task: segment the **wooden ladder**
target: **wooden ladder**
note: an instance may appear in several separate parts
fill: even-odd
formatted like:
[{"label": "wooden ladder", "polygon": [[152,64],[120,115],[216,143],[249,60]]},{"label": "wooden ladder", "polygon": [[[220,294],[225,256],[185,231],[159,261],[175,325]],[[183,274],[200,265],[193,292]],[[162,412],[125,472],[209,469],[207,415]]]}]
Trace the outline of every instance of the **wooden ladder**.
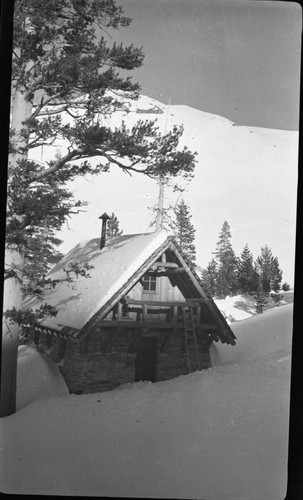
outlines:
[{"label": "wooden ladder", "polygon": [[197,366],[198,371],[200,368],[200,362],[198,348],[194,316],[193,312],[193,308],[188,308],[184,307],[182,308],[183,314],[184,335],[185,337],[185,345],[189,374],[191,371],[190,350],[189,352],[190,343],[193,343],[195,350]]}]

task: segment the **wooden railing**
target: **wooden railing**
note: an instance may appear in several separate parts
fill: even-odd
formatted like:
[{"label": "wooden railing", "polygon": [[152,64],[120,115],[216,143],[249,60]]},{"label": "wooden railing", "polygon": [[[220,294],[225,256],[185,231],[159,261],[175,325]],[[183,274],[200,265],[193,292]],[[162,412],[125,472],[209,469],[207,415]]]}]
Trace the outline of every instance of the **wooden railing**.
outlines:
[{"label": "wooden railing", "polygon": [[181,318],[181,312],[183,308],[193,308],[197,323],[200,323],[201,311],[201,305],[199,301],[181,302],[157,301],[134,300],[130,299],[126,299],[126,305],[125,310],[128,312],[137,312],[137,321],[143,321],[141,322],[151,321],[151,317],[155,317],[160,314],[159,321],[163,321],[174,325],[178,323],[178,319]]},{"label": "wooden railing", "polygon": [[[182,310],[185,308],[192,308],[196,326],[208,329],[216,329],[217,325],[201,323],[201,305],[202,299],[193,299],[185,302],[165,301],[154,301],[138,300],[127,298],[123,302],[119,302],[114,310],[113,315],[102,321],[101,324],[108,326],[125,326],[140,327],[148,324],[157,326],[161,324],[161,328],[172,328],[183,322],[183,317]],[[130,312],[131,316],[128,316]]]}]

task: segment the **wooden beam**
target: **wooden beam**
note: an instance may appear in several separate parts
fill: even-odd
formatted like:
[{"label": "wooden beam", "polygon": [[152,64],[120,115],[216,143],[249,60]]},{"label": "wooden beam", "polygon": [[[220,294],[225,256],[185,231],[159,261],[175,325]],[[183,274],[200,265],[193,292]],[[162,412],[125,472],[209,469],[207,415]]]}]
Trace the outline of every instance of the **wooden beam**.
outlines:
[{"label": "wooden beam", "polygon": [[177,323],[178,315],[178,307],[179,306],[175,305],[173,307],[173,322],[176,326]]},{"label": "wooden beam", "polygon": [[168,269],[166,270],[167,274],[171,275],[184,274],[186,273],[186,270],[183,268],[177,267],[179,268]]},{"label": "wooden beam", "polygon": [[217,330],[219,329],[217,325],[208,323],[201,323],[199,326],[200,329],[207,330]]},{"label": "wooden beam", "polygon": [[149,306],[162,306],[171,307],[175,306],[184,307],[199,307],[203,301],[204,300],[193,298],[195,299],[189,299],[185,301],[154,301],[140,300],[128,298],[125,299],[125,300],[127,304],[136,305],[145,305],[145,304]]},{"label": "wooden beam", "polygon": [[201,308],[200,305],[197,309],[197,314],[196,316],[197,320],[197,324],[200,325],[201,321]]},{"label": "wooden beam", "polygon": [[143,303],[143,316],[142,321],[145,322],[146,322],[147,314],[147,304],[145,303]]},{"label": "wooden beam", "polygon": [[176,269],[180,267],[178,265],[177,263],[169,262],[155,261],[150,267],[150,269],[157,268],[157,267],[166,268]]},{"label": "wooden beam", "polygon": [[103,320],[98,323],[98,327],[102,327],[111,328],[119,327],[140,328],[145,327],[153,329],[160,329],[158,330],[173,328],[174,326],[173,322],[150,321],[141,322],[130,320],[124,319],[120,321],[115,320],[111,321],[112,320]]},{"label": "wooden beam", "polygon": [[146,274],[156,276],[164,276],[169,277],[173,275],[177,276],[186,274],[186,271],[182,268],[173,268],[175,269],[158,267],[155,269],[156,268],[151,268],[148,270],[147,270]]},{"label": "wooden beam", "polygon": [[122,307],[123,309],[123,304],[120,302],[118,302],[117,315],[117,319],[120,320],[121,320],[122,316],[122,311],[123,313]]}]

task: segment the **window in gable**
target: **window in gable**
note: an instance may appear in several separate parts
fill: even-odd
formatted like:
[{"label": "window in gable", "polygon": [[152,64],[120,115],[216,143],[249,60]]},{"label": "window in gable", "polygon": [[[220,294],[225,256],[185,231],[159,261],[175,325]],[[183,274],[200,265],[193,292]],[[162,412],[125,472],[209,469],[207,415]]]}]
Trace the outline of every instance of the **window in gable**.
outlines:
[{"label": "window in gable", "polygon": [[146,293],[153,293],[155,294],[157,290],[157,278],[153,276],[149,275],[145,275],[144,277],[143,275],[143,283],[142,281],[143,287],[143,292]]}]

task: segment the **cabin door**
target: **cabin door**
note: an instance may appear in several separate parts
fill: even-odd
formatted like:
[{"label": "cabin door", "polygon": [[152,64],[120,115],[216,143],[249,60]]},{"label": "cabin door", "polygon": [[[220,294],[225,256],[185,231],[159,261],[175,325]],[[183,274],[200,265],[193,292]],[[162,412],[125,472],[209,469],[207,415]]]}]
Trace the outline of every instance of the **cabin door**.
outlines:
[{"label": "cabin door", "polygon": [[137,355],[135,361],[135,382],[142,381],[149,381],[156,382],[156,374],[157,352],[157,337],[146,337],[141,339],[138,346]]}]

